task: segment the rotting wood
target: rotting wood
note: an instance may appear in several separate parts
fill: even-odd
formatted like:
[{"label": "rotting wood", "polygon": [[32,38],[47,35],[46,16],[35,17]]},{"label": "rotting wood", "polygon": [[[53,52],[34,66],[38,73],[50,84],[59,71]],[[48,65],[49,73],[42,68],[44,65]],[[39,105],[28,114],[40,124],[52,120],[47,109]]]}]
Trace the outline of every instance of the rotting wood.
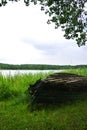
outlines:
[{"label": "rotting wood", "polygon": [[55,73],[51,75],[46,78],[47,79],[42,80],[38,80],[34,85],[30,85],[29,90],[28,88],[28,92],[31,94],[32,100],[32,102],[37,103],[56,103],[68,101],[73,100],[75,100],[83,96],[84,94],[86,97],[87,93],[87,77],[81,76],[75,74],[63,73]]}]

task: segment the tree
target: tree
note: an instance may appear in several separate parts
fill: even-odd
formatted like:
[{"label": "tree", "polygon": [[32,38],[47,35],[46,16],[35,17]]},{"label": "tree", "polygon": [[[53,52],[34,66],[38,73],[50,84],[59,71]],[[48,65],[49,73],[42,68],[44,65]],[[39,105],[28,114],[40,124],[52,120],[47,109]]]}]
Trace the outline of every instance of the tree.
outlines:
[{"label": "tree", "polygon": [[[35,4],[39,3],[40,5],[41,3],[41,10],[44,10],[45,12],[45,14],[49,14],[50,18],[47,22],[49,24],[53,22],[54,24],[55,22],[55,28],[61,27],[64,32],[65,32],[64,37],[67,39],[75,39],[77,42],[78,46],[85,45],[87,41],[87,0],[24,0],[24,1],[27,7],[32,1]],[[5,6],[7,4],[7,0],[1,0],[0,6]],[[17,0],[8,0],[11,1],[19,1]]]}]

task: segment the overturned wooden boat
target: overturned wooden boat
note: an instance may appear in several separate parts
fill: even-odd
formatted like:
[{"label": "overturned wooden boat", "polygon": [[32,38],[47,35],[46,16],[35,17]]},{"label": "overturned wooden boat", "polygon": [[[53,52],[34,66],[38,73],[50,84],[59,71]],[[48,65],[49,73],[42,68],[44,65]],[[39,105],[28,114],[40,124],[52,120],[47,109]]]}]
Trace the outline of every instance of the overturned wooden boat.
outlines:
[{"label": "overturned wooden boat", "polygon": [[64,73],[55,73],[53,74],[52,74],[46,78],[47,79],[41,80],[42,79],[38,80],[35,84],[29,86],[28,91],[28,92],[31,96],[32,98],[32,102],[35,103],[57,103],[69,101],[76,100],[80,98],[85,98],[87,95],[87,77],[81,76],[76,74]]}]

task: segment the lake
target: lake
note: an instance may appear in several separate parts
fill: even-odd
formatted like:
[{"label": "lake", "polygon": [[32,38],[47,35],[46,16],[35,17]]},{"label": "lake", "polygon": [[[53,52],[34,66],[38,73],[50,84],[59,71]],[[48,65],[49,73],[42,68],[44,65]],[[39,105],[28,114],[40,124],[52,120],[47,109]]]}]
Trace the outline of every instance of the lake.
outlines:
[{"label": "lake", "polygon": [[13,75],[12,76],[16,74],[27,74],[32,73],[33,74],[42,72],[42,73],[55,72],[61,72],[63,70],[0,70],[0,73],[5,76],[9,75]]}]

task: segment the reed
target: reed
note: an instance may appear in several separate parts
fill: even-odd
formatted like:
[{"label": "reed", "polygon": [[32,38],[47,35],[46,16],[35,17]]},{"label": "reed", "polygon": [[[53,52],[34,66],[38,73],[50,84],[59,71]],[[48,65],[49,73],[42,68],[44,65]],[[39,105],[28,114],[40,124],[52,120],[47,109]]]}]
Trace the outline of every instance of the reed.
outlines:
[{"label": "reed", "polygon": [[30,84],[34,84],[38,79],[42,79],[46,78],[47,75],[49,75],[49,73],[39,73],[35,74],[29,73],[31,74],[16,74],[13,76],[9,75],[7,76],[2,76],[4,75],[0,74],[0,100],[4,100],[10,98],[19,96],[23,95],[25,91],[26,91]]}]

